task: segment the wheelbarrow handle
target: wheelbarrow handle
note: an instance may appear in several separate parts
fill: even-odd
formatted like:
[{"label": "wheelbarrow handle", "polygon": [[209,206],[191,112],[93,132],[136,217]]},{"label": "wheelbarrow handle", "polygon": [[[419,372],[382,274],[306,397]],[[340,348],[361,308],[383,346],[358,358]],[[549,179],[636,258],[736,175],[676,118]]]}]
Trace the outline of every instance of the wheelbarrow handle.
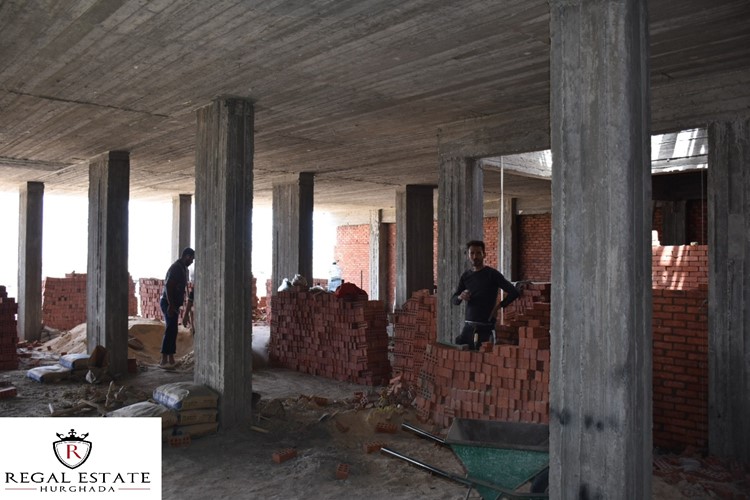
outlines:
[{"label": "wheelbarrow handle", "polygon": [[466,479],[438,468],[425,463],[397,452],[387,447],[382,447],[379,451],[383,454],[398,458],[418,467],[428,471],[431,473],[464,485],[464,486],[471,487],[473,486],[472,482]]},{"label": "wheelbarrow handle", "polygon": [[445,440],[444,440],[437,436],[427,432],[412,425],[408,423],[404,422],[401,426],[403,430],[404,429],[415,433],[421,437],[431,440],[441,445],[446,445]]}]

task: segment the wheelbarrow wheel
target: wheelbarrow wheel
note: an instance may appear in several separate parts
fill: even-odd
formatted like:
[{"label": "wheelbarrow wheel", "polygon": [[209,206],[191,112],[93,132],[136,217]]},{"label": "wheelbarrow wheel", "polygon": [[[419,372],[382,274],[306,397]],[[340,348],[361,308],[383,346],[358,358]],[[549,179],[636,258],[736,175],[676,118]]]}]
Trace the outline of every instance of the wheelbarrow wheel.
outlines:
[{"label": "wheelbarrow wheel", "polygon": [[549,484],[549,468],[547,467],[534,477],[532,480],[530,491],[533,493],[544,493],[548,492]]}]

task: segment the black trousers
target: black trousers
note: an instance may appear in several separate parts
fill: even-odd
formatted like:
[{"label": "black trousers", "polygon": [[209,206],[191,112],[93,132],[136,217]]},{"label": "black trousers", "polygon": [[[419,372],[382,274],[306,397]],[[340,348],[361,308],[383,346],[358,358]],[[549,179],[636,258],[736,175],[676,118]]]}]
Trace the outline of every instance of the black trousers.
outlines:
[{"label": "black trousers", "polygon": [[[454,342],[458,345],[468,345],[473,349],[478,349],[482,343],[490,340],[494,331],[493,325],[480,325],[465,323],[461,333]],[[474,337],[474,333],[478,334],[478,341],[475,346]]]}]

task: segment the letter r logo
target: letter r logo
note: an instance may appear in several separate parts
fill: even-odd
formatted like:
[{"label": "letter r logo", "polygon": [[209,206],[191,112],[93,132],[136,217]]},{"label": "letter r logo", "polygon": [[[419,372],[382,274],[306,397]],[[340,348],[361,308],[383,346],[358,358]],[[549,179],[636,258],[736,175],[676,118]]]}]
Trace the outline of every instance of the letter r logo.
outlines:
[{"label": "letter r logo", "polygon": [[67,456],[68,460],[70,460],[72,455],[76,455],[75,456],[78,460],[82,460],[80,456],[77,452],[77,445],[72,444],[68,444],[67,447]]}]

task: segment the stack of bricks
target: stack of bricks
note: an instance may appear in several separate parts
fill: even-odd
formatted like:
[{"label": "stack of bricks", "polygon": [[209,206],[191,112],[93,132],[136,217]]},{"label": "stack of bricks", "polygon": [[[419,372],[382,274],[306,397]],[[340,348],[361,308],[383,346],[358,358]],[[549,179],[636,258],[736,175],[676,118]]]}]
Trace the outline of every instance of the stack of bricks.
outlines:
[{"label": "stack of bricks", "polygon": [[329,293],[288,291],[270,297],[274,313],[271,323],[271,337],[269,343],[269,358],[274,365],[332,379],[370,386],[387,384],[390,378],[391,368],[388,359],[388,337],[386,329],[387,319],[383,303],[378,301],[340,299]]},{"label": "stack of bricks", "polygon": [[[44,325],[63,330],[69,330],[78,325],[86,322],[87,296],[87,274],[69,273],[63,278],[46,278],[42,283],[43,301],[42,311]],[[131,317],[137,315],[137,300],[135,296],[135,284],[129,275],[128,313]]]},{"label": "stack of bricks", "polygon": [[[164,280],[155,278],[139,278],[139,285],[140,309],[140,317],[159,320],[163,320],[163,314],[161,310],[160,302],[164,284]],[[251,300],[251,306],[253,313],[253,317],[257,316],[259,303],[257,295],[256,284],[256,279],[252,277]],[[193,283],[189,282],[187,286],[187,291],[181,312],[184,312],[187,301],[188,294],[193,288]]]},{"label": "stack of bricks", "polygon": [[[430,295],[418,291],[410,299],[421,306],[416,308],[407,302],[405,309],[393,314],[396,327],[394,359],[409,358],[399,353],[415,352],[413,339],[399,335],[399,324],[402,332],[411,330],[419,313],[432,316],[432,321],[425,321],[427,339],[424,347],[422,367],[415,382],[417,415],[420,419],[447,427],[455,417],[473,419],[549,423],[550,339],[549,335],[550,315],[549,303],[539,301],[549,299],[549,283],[526,287],[528,305],[517,311],[514,318],[506,328],[517,340],[517,345],[485,343],[478,352],[435,343],[435,307],[425,307],[425,303],[430,304]],[[403,370],[404,363],[399,361],[399,366]]]},{"label": "stack of bricks", "polygon": [[436,296],[430,294],[429,290],[421,290],[416,292],[406,301],[401,309],[396,311],[393,317],[395,342],[393,356],[393,368],[394,374],[401,374],[403,382],[410,386],[415,386],[424,361],[424,354],[428,345],[436,342],[436,328],[435,324],[436,312]]},{"label": "stack of bricks", "polygon": [[669,448],[679,445],[690,445],[700,449],[706,448],[708,444],[708,345],[707,286],[702,286],[693,290],[653,289],[653,425],[655,445]]},{"label": "stack of bricks", "polygon": [[686,289],[695,289],[708,283],[708,249],[706,245],[687,245],[683,246],[664,246],[652,248],[652,272],[653,288]]},{"label": "stack of bricks", "polygon": [[498,316],[498,322],[496,326],[496,337],[498,343],[505,343],[518,344],[518,328],[525,326],[540,326],[549,325],[549,311],[551,295],[551,283],[524,283],[518,286],[520,290],[520,297],[503,310],[502,317]]},{"label": "stack of bricks", "polygon": [[17,305],[14,299],[8,297],[5,285],[0,287],[0,371],[7,370],[16,370],[18,367],[18,357],[16,347],[18,339],[17,336],[17,323],[16,319],[17,309]]}]

